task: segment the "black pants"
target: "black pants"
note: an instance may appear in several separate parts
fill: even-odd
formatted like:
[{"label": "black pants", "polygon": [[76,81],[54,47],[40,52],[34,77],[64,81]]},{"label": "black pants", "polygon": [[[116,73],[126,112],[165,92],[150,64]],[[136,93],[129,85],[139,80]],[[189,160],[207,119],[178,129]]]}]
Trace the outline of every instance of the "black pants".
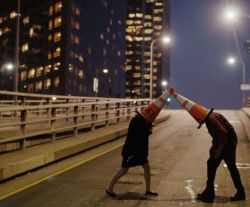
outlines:
[{"label": "black pants", "polygon": [[225,146],[223,151],[222,154],[219,159],[217,159],[213,158],[213,153],[214,152],[210,151],[210,157],[207,162],[207,189],[213,189],[214,187],[214,183],[216,172],[216,171],[222,160],[224,160],[227,166],[233,181],[234,185],[237,190],[241,191],[244,189],[242,184],[239,172],[236,165],[236,152],[237,140],[233,142],[235,143],[228,143],[227,146]]}]

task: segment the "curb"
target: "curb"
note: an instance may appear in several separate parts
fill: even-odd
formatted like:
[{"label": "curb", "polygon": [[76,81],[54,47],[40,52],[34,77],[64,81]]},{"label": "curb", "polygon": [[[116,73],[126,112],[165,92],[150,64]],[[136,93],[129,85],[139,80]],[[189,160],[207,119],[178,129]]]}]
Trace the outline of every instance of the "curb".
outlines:
[{"label": "curb", "polygon": [[249,141],[250,141],[250,115],[244,108],[239,111],[239,116],[244,127]]}]

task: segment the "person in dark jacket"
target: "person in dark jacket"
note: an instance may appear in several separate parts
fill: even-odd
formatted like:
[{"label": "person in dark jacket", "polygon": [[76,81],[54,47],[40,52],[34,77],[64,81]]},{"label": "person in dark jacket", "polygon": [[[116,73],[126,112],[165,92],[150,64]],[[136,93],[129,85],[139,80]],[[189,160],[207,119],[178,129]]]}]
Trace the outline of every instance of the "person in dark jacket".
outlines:
[{"label": "person in dark jacket", "polygon": [[113,190],[116,183],[119,179],[127,173],[130,167],[142,166],[144,170],[144,175],[146,186],[146,191],[145,195],[157,196],[158,194],[151,189],[151,179],[150,168],[149,163],[147,158],[148,156],[148,145],[149,139],[148,141],[149,136],[152,132],[153,124],[148,121],[138,112],[132,119],[129,125],[128,133],[122,150],[122,157],[123,157],[121,169],[116,173],[111,182],[106,192],[109,196],[113,197],[117,196],[116,195]]},{"label": "person in dark jacket", "polygon": [[236,156],[237,136],[235,132],[233,127],[225,117],[219,113],[213,112],[205,119],[205,121],[208,131],[212,137],[212,145],[210,149],[210,156],[207,162],[207,181],[205,190],[201,193],[197,195],[197,199],[206,202],[213,202],[215,197],[214,187],[214,183],[216,171],[222,160],[224,160],[231,175],[234,185],[237,190],[236,194],[232,198],[231,196],[231,201],[245,200],[246,198],[244,188],[242,184],[239,172],[236,165]]}]

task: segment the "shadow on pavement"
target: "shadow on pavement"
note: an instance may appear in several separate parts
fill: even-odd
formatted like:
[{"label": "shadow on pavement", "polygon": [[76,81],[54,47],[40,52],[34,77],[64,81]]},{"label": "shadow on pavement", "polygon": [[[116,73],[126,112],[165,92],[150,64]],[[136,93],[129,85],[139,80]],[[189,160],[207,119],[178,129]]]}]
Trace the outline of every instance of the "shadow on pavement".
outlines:
[{"label": "shadow on pavement", "polygon": [[148,198],[142,194],[134,192],[125,192],[127,193],[119,194],[118,194],[116,199],[119,200],[147,200]]}]

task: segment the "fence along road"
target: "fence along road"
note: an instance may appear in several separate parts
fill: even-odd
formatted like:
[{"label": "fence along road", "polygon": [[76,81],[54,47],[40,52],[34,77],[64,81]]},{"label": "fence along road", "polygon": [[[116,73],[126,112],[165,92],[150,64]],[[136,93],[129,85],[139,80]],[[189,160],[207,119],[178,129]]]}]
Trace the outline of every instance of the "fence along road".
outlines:
[{"label": "fence along road", "polygon": [[[149,103],[149,99],[120,99],[108,98],[86,97],[67,96],[47,95],[37,94],[17,93],[6,91],[0,91],[0,96],[5,99],[0,101],[0,152],[5,152],[20,149],[24,150],[25,148],[39,144],[49,142],[54,142],[58,139],[64,136],[76,136],[79,132],[89,130],[94,130],[98,127],[104,127],[112,124],[116,124],[122,121],[129,120],[136,110],[139,110]],[[16,97],[18,101],[14,101]]]}]

